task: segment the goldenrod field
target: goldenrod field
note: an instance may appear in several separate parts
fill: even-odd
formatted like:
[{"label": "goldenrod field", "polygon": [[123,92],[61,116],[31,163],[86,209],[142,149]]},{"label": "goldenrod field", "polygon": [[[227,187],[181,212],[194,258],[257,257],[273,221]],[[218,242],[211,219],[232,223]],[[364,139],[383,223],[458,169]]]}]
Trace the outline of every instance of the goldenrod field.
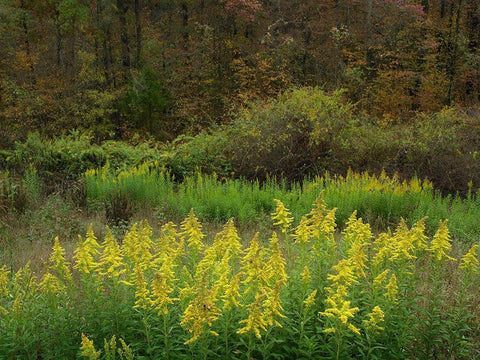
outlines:
[{"label": "goldenrod field", "polygon": [[257,234],[251,239],[240,239],[232,218],[213,238],[207,238],[193,210],[181,224],[166,223],[157,237],[147,222],[134,224],[122,239],[116,239],[110,230],[100,242],[90,228],[70,257],[57,237],[44,274],[33,274],[28,265],[13,273],[4,266],[0,271],[0,358],[9,359],[357,359],[474,359],[480,357],[479,268],[477,245],[465,250],[460,245],[453,248],[446,221],[441,221],[432,237],[425,234],[425,217],[410,228],[402,220],[393,231],[375,235],[370,226],[354,213],[348,219],[342,233],[336,231],[335,209],[328,209],[321,195],[309,213],[296,222],[280,200],[275,200],[275,209],[271,216],[276,232]]}]

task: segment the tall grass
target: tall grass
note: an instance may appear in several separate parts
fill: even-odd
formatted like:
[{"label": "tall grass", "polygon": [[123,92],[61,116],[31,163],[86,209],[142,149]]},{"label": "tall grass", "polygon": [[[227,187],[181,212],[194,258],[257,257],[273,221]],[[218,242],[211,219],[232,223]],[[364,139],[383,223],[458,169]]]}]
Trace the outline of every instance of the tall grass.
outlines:
[{"label": "tall grass", "polygon": [[454,237],[469,240],[477,238],[480,234],[480,228],[475,224],[480,215],[480,201],[478,195],[470,194],[466,199],[455,196],[443,196],[434,190],[431,183],[414,178],[408,181],[401,181],[395,176],[349,173],[345,177],[328,175],[305,180],[301,183],[288,183],[272,178],[263,183],[225,178],[198,173],[178,183],[172,175],[153,164],[115,172],[107,166],[101,169],[87,171],[84,178],[87,200],[92,208],[102,206],[120,194],[129,198],[137,207],[146,206],[153,207],[167,218],[179,219],[187,215],[192,207],[202,220],[221,222],[233,217],[241,224],[257,223],[264,221],[273,208],[273,199],[279,199],[290,208],[295,218],[299,219],[308,212],[316,198],[322,193],[328,206],[337,208],[337,220],[341,228],[354,210],[374,227],[379,230],[384,230],[403,219],[410,225],[427,215],[427,229],[431,232],[441,219],[449,219],[449,226]]}]

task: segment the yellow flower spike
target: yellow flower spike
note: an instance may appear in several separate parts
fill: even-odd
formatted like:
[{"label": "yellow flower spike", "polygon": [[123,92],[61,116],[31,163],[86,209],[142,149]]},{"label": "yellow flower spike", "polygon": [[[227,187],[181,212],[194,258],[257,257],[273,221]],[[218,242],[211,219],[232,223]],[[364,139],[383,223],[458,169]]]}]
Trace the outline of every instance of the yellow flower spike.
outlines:
[{"label": "yellow flower spike", "polygon": [[82,239],[79,235],[79,244],[77,248],[74,252],[74,257],[75,263],[74,268],[85,274],[90,274],[90,272],[95,270],[98,264],[96,263],[95,258],[99,253],[100,246],[93,232],[93,227],[91,224],[88,229],[86,237],[84,241]]},{"label": "yellow flower spike", "polygon": [[10,271],[7,270],[5,265],[0,268],[0,296],[4,296],[8,295],[8,289],[9,277]]},{"label": "yellow flower spike", "polygon": [[119,245],[110,230],[107,226],[107,233],[102,244],[103,250],[101,254],[99,263],[98,264],[98,271],[101,276],[105,276],[113,279],[120,280],[120,276],[126,272],[125,266],[123,262],[123,258],[121,250]]},{"label": "yellow flower spike", "polygon": [[363,320],[363,322],[365,329],[371,333],[376,333],[376,332],[384,330],[384,327],[380,326],[380,324],[384,322],[384,318],[385,314],[379,306],[375,306],[372,310],[367,316],[368,316],[368,320]]},{"label": "yellow flower spike", "polygon": [[395,231],[393,239],[397,250],[397,254],[407,260],[416,258],[413,254],[415,249],[415,242],[414,244],[415,239],[413,236],[404,219],[402,218]]},{"label": "yellow flower spike", "polygon": [[248,307],[248,315],[247,319],[241,320],[239,324],[245,324],[245,326],[237,331],[238,334],[246,334],[253,333],[257,338],[261,338],[260,330],[265,331],[267,330],[267,324],[264,318],[262,309],[262,305],[264,300],[265,294],[260,294],[256,294],[255,300]]},{"label": "yellow flower spike", "polygon": [[136,274],[135,281],[135,303],[134,308],[138,308],[146,310],[150,309],[152,305],[152,301],[150,297],[150,292],[147,285],[141,266],[135,266],[135,276]]},{"label": "yellow flower spike", "polygon": [[188,247],[200,253],[204,247],[202,240],[205,236],[201,231],[202,227],[192,208],[190,212],[188,217],[183,221],[181,225],[182,233],[182,237],[186,239]]},{"label": "yellow flower spike", "polygon": [[80,348],[82,356],[86,357],[90,360],[96,360],[100,358],[101,352],[102,351],[96,351],[95,347],[94,346],[93,341],[89,340],[82,332],[82,344]]},{"label": "yellow flower spike", "polygon": [[176,224],[172,222],[168,222],[162,226],[161,231],[162,236],[158,239],[156,248],[158,254],[162,254],[162,253],[171,251],[171,249],[176,249],[178,239],[180,235],[176,228]]},{"label": "yellow flower spike", "polygon": [[152,305],[158,313],[160,315],[164,315],[168,314],[168,306],[178,299],[169,296],[174,290],[170,285],[176,280],[175,275],[173,270],[174,266],[173,262],[171,257],[165,256],[164,261],[158,272],[155,273],[152,283]]},{"label": "yellow flower spike", "polygon": [[441,221],[438,229],[432,240],[430,248],[427,250],[433,252],[435,258],[440,261],[444,258],[451,260],[457,260],[447,255],[451,248],[451,239],[449,231],[447,227],[447,223],[448,219],[443,221]]},{"label": "yellow flower spike", "polygon": [[460,266],[459,267],[466,272],[475,274],[479,272],[479,262],[477,252],[478,244],[474,244],[466,254],[462,257]]},{"label": "yellow flower spike", "polygon": [[375,289],[380,289],[386,281],[388,275],[390,271],[391,270],[387,269],[385,270],[377,276],[375,278],[373,281],[373,285]]},{"label": "yellow flower spike", "polygon": [[224,226],[222,230],[217,235],[220,239],[223,246],[223,251],[229,251],[234,258],[241,255],[243,251],[241,242],[235,226],[233,218],[230,218]]},{"label": "yellow flower spike", "polygon": [[263,316],[265,323],[269,326],[275,326],[282,327],[280,323],[276,319],[275,317],[284,318],[286,317],[280,312],[284,310],[283,309],[281,302],[280,294],[282,286],[284,286],[285,282],[284,280],[279,280],[273,287],[266,292],[266,296],[265,300],[263,304]]},{"label": "yellow flower spike", "polygon": [[66,261],[65,256],[65,251],[60,245],[58,237],[55,237],[53,249],[50,259],[51,266],[48,268],[52,271],[55,272],[58,277],[62,280],[69,281],[71,280],[71,274],[69,266],[69,262]]},{"label": "yellow flower spike", "polygon": [[310,294],[304,301],[305,309],[306,311],[311,308],[314,304],[315,303],[315,299],[317,292],[317,288],[310,293]]},{"label": "yellow flower spike", "polygon": [[213,322],[217,320],[221,313],[220,309],[216,305],[215,290],[207,288],[205,280],[201,280],[195,288],[196,297],[192,299],[184,312],[183,318],[180,324],[183,327],[192,334],[192,338],[185,342],[186,345],[194,342],[201,336],[206,333],[215,335],[217,334],[210,330]]},{"label": "yellow flower spike", "polygon": [[277,221],[272,225],[279,226],[280,226],[282,233],[287,233],[291,223],[293,222],[293,218],[290,216],[291,214],[290,212],[280,200],[276,199],[274,199],[275,203],[276,203],[276,207],[275,211],[271,214],[271,219]]},{"label": "yellow flower spike", "polygon": [[348,251],[349,258],[348,260],[354,269],[365,278],[365,274],[364,270],[368,267],[366,263],[368,260],[367,256],[366,251],[367,244],[363,242],[361,238],[356,238],[353,242],[352,246]]},{"label": "yellow flower spike", "polygon": [[43,276],[42,282],[39,285],[42,290],[47,293],[52,294],[57,294],[64,290],[65,286],[61,283],[57,277],[48,272]]},{"label": "yellow flower spike", "polygon": [[275,232],[274,232],[270,240],[270,257],[268,261],[267,266],[268,277],[274,281],[274,282],[281,281],[285,282],[287,279],[287,275],[285,270],[286,260],[283,258],[278,241],[278,238]]},{"label": "yellow flower spike", "polygon": [[413,238],[413,242],[418,249],[423,250],[427,249],[428,247],[427,240],[427,236],[425,235],[426,221],[429,217],[425,216],[417,222],[411,230],[411,235]]},{"label": "yellow flower spike", "polygon": [[229,311],[236,307],[240,306],[238,299],[240,298],[240,291],[241,273],[239,273],[234,276],[226,286],[224,294],[222,297],[223,301],[223,308],[225,311]]},{"label": "yellow flower spike", "polygon": [[122,249],[122,253],[126,260],[127,258],[130,262],[134,264],[137,257],[137,246],[139,237],[138,228],[138,223],[134,223],[130,229],[125,235],[123,242]]},{"label": "yellow flower spike", "polygon": [[370,226],[371,225],[367,223],[363,223],[362,219],[356,217],[356,212],[355,210],[347,221],[345,230],[343,232],[344,237],[344,241],[348,244],[353,244],[356,240],[360,243],[369,243],[373,237]]},{"label": "yellow flower spike", "polygon": [[292,237],[295,239],[295,243],[300,244],[307,244],[313,236],[310,223],[306,216],[302,216],[301,220],[299,224],[295,229],[295,231]]},{"label": "yellow flower spike", "polygon": [[398,299],[397,298],[398,292],[397,279],[395,274],[392,274],[388,283],[386,286],[386,290],[385,297],[391,301],[394,302]]},{"label": "yellow flower spike", "polygon": [[308,267],[306,266],[305,266],[301,274],[301,283],[303,287],[306,287],[311,284],[311,280],[312,282],[310,271]]},{"label": "yellow flower spike", "polygon": [[336,275],[332,274],[328,274],[327,277],[328,280],[335,284],[339,284],[349,286],[354,283],[358,283],[357,277],[359,276],[356,274],[357,266],[349,259],[341,259],[333,268],[337,273]]},{"label": "yellow flower spike", "polygon": [[263,250],[259,245],[258,240],[258,233],[256,233],[242,261],[242,272],[245,276],[245,279],[241,282],[246,285],[243,295],[254,294],[262,290],[268,283],[268,275],[265,269]]}]

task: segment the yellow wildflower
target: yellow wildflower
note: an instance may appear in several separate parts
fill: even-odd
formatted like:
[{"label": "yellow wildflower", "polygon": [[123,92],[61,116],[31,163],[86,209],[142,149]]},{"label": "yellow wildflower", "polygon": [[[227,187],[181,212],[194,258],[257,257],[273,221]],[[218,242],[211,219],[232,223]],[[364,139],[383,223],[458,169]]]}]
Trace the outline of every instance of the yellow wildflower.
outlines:
[{"label": "yellow wildflower", "polygon": [[184,313],[181,325],[192,334],[192,338],[184,343],[187,344],[194,342],[201,336],[206,333],[209,333],[213,335],[219,335],[210,330],[212,324],[221,314],[220,309],[215,304],[216,301],[214,289],[208,289],[204,279],[195,288],[196,296],[189,304]]},{"label": "yellow wildflower", "polygon": [[317,288],[310,293],[310,294],[304,301],[305,309],[307,310],[311,308],[315,302],[315,298],[317,293]]},{"label": "yellow wildflower", "polygon": [[7,270],[5,265],[0,268],[0,296],[4,296],[8,294],[8,289],[9,277],[10,271]]},{"label": "yellow wildflower", "polygon": [[240,305],[238,299],[240,298],[240,294],[239,290],[240,290],[241,273],[239,273],[234,276],[226,286],[224,294],[222,297],[223,299],[223,310],[228,311]]},{"label": "yellow wildflower", "polygon": [[136,277],[135,280],[135,303],[134,308],[138,308],[146,310],[150,309],[152,305],[152,301],[150,297],[150,292],[147,286],[147,282],[146,281],[141,267],[136,265],[135,270]]},{"label": "yellow wildflower", "polygon": [[202,232],[202,226],[198,220],[192,208],[190,212],[188,217],[183,221],[181,225],[182,230],[182,237],[186,238],[189,248],[193,249],[198,252],[202,251],[204,247],[202,240],[205,236]]},{"label": "yellow wildflower", "polygon": [[445,221],[440,221],[439,227],[431,242],[431,246],[428,250],[434,253],[435,258],[440,261],[445,258],[452,260],[456,260],[446,254],[451,250],[451,239],[449,231],[447,227],[447,220],[443,220]]},{"label": "yellow wildflower", "polygon": [[386,290],[385,297],[392,301],[396,301],[398,293],[397,279],[395,274],[392,274],[390,278],[389,282],[386,286],[387,292]]},{"label": "yellow wildflower", "polygon": [[295,240],[295,243],[304,244],[308,243],[312,237],[312,232],[310,222],[306,217],[307,216],[302,216],[301,220],[299,224],[295,229],[294,235],[292,236]]},{"label": "yellow wildflower", "polygon": [[357,283],[357,276],[356,272],[357,266],[353,264],[350,259],[341,259],[333,268],[337,273],[336,275],[332,274],[327,274],[327,279],[333,283],[340,284],[348,286],[353,283]]},{"label": "yellow wildflower", "polygon": [[271,254],[267,264],[267,268],[266,270],[270,279],[273,279],[274,282],[281,281],[285,282],[287,278],[287,275],[285,270],[285,266],[286,262],[282,255],[278,241],[278,238],[275,232],[274,232],[270,240],[270,252]]},{"label": "yellow wildflower", "polygon": [[311,277],[309,268],[306,266],[305,266],[301,274],[301,282],[303,287],[306,287],[311,284]]},{"label": "yellow wildflower", "polygon": [[124,266],[122,253],[119,245],[108,227],[107,228],[107,233],[104,240],[103,244],[103,249],[98,266],[99,271],[100,275],[110,277],[108,278],[118,279],[126,270]]},{"label": "yellow wildflower", "polygon": [[277,225],[281,227],[281,231],[285,233],[287,232],[289,228],[291,223],[293,222],[293,218],[290,216],[291,214],[289,211],[281,201],[277,199],[274,199],[274,200],[276,204],[276,209],[271,215],[272,220],[276,220],[276,221],[273,225],[277,226]]},{"label": "yellow wildflower", "polygon": [[477,244],[472,246],[468,252],[462,257],[461,261],[460,268],[466,271],[467,272],[474,273],[478,273],[479,271],[479,261],[477,255],[477,250],[478,246]]},{"label": "yellow wildflower", "polygon": [[386,280],[387,276],[390,271],[391,270],[387,269],[385,270],[377,276],[375,278],[373,281],[373,284],[374,288],[378,289],[381,287],[382,287]]},{"label": "yellow wildflower", "polygon": [[168,305],[172,303],[177,299],[169,297],[170,293],[172,293],[173,289],[170,285],[175,279],[175,275],[173,270],[174,266],[173,260],[170,256],[165,256],[164,261],[162,265],[159,270],[155,273],[152,284],[152,296],[153,300],[152,305],[157,310],[159,315],[166,314],[168,313]]},{"label": "yellow wildflower", "polygon": [[262,310],[262,306],[265,294],[257,293],[255,299],[248,307],[248,315],[247,319],[241,320],[239,324],[245,324],[245,326],[237,331],[238,334],[244,334],[253,333],[257,338],[261,338],[260,330],[266,331],[267,322],[265,320]]},{"label": "yellow wildflower", "polygon": [[281,327],[281,325],[276,319],[276,317],[285,318],[285,316],[280,312],[284,310],[281,304],[280,294],[281,289],[285,282],[284,280],[279,280],[273,287],[266,292],[266,298],[263,304],[263,317],[267,326],[277,326]]},{"label": "yellow wildflower", "polygon": [[101,352],[102,351],[96,351],[95,347],[94,346],[93,341],[89,340],[82,332],[82,344],[80,348],[82,356],[86,357],[90,360],[96,360],[100,358]]},{"label": "yellow wildflower", "polygon": [[404,259],[412,259],[416,257],[413,254],[415,247],[414,240],[415,242],[415,237],[413,237],[404,219],[402,218],[396,229],[394,235],[393,240],[397,249],[397,253],[403,256]]},{"label": "yellow wildflower", "polygon": [[49,269],[55,272],[60,279],[68,281],[71,280],[71,273],[69,267],[70,264],[66,261],[65,256],[65,251],[60,245],[58,237],[55,237],[52,255],[51,254],[50,261],[51,265]]},{"label": "yellow wildflower", "polygon": [[372,311],[368,315],[369,319],[363,321],[366,330],[372,333],[376,333],[375,332],[384,330],[384,327],[379,326],[384,320],[384,313],[379,306],[375,306]]},{"label": "yellow wildflower", "polygon": [[224,245],[224,251],[229,251],[233,257],[239,256],[242,252],[242,245],[234,223],[233,218],[230,218],[223,228],[219,234],[222,238]]},{"label": "yellow wildflower", "polygon": [[424,217],[418,221],[411,230],[411,235],[413,238],[413,242],[418,249],[423,250],[427,249],[428,248],[427,241],[427,237],[425,234],[425,224],[428,217]]},{"label": "yellow wildflower", "polygon": [[41,289],[48,293],[52,294],[56,294],[60,292],[65,288],[63,284],[61,283],[57,277],[48,272],[43,276],[42,282],[39,285]]},{"label": "yellow wildflower", "polygon": [[268,284],[268,276],[265,270],[265,266],[263,258],[263,249],[259,246],[258,239],[258,232],[254,237],[242,261],[242,272],[246,277],[243,281],[246,287],[243,295],[254,294],[260,291]]},{"label": "yellow wildflower", "polygon": [[75,263],[74,268],[85,274],[88,274],[95,269],[97,265],[95,260],[95,256],[99,254],[99,250],[100,246],[93,232],[93,227],[94,226],[90,225],[87,231],[86,237],[83,242],[82,239],[79,235],[79,244],[77,248],[74,252],[74,257]]}]

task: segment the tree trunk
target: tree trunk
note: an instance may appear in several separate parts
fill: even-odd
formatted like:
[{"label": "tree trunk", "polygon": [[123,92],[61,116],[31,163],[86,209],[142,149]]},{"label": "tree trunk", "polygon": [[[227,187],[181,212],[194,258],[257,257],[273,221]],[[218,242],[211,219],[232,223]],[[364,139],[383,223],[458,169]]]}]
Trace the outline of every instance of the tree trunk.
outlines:
[{"label": "tree trunk", "polygon": [[134,0],[135,23],[136,33],[136,50],[135,63],[137,67],[140,65],[141,60],[142,38],[141,16],[140,11],[141,11],[140,6],[140,0]]},{"label": "tree trunk", "polygon": [[366,0],[366,20],[365,43],[365,60],[367,71],[367,80],[368,82],[372,80],[374,75],[374,65],[375,67],[374,56],[372,46],[372,34],[373,12],[373,0]]},{"label": "tree trunk", "polygon": [[120,26],[121,51],[122,63],[124,67],[130,67],[131,62],[130,55],[130,49],[128,33],[127,26],[126,18],[126,14],[128,10],[128,3],[124,0],[117,0],[117,8]]}]

